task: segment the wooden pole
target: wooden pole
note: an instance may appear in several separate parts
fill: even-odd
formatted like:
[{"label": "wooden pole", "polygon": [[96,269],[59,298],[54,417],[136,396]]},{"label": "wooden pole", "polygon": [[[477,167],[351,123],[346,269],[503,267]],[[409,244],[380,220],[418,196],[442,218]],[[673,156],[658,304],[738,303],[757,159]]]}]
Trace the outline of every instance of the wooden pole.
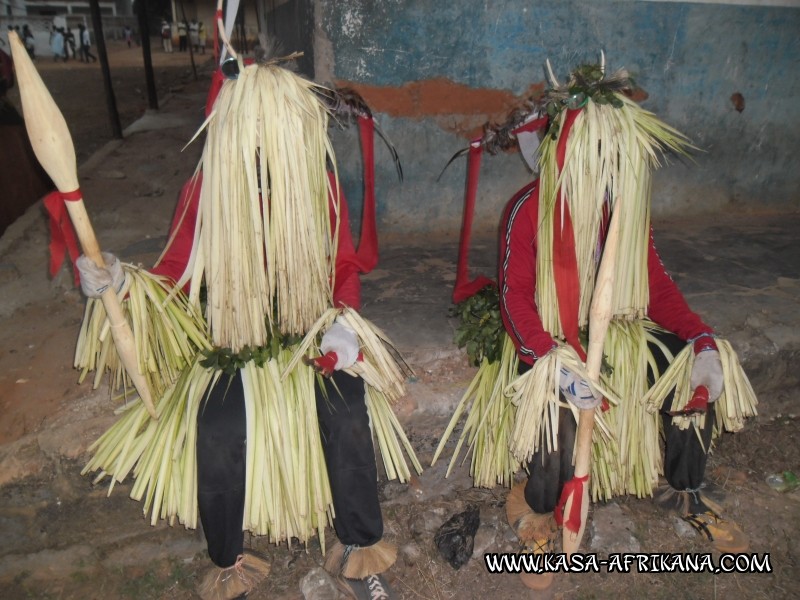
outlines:
[{"label": "wooden pole", "polygon": [[[617,252],[619,244],[620,224],[622,217],[621,194],[618,193],[612,212],[611,219],[590,308],[589,333],[589,342],[586,363],[587,372],[592,382],[599,382],[606,333],[612,316],[613,293]],[[574,478],[581,478],[589,475],[591,463],[591,450],[595,409],[580,409],[576,437]],[[562,534],[562,544],[564,552],[568,558],[579,548],[585,529],[588,513],[590,484],[588,478],[582,486],[583,492],[581,502],[581,520],[578,532],[573,532],[564,527]],[[569,515],[575,498],[573,494],[567,500],[564,507],[564,516]]]},{"label": "wooden pole", "polygon": [[[9,32],[9,39],[13,56],[26,126],[32,147],[37,158],[60,192],[71,193],[79,190],[76,158],[71,136],[63,116],[38,73],[16,32]],[[109,320],[114,343],[123,365],[151,416],[157,418],[155,410],[146,380],[139,371],[134,339],[129,325],[124,316],[116,291],[109,286],[101,298]],[[105,267],[98,243],[87,214],[82,198],[67,200],[66,205],[84,253],[99,267]]]}]

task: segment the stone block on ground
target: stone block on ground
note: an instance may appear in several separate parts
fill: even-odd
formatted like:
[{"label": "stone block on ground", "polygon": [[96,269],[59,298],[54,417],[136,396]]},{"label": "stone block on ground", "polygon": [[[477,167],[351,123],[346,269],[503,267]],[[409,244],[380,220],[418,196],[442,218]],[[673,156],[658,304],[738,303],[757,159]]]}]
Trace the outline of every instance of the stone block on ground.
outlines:
[{"label": "stone block on ground", "polygon": [[606,554],[617,553],[634,553],[640,551],[640,543],[633,534],[635,527],[633,520],[622,509],[617,503],[612,502],[605,505],[595,506],[589,526],[591,537],[590,548],[591,552]]},{"label": "stone block on ground", "polygon": [[337,600],[340,596],[336,584],[331,576],[322,567],[316,567],[303,577],[300,583],[300,589],[303,596],[304,600]]}]

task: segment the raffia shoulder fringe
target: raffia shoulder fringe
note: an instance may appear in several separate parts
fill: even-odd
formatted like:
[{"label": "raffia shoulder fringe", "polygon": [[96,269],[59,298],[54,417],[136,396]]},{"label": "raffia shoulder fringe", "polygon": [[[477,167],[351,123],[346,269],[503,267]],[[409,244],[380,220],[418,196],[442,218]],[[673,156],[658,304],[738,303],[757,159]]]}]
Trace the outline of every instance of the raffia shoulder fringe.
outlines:
[{"label": "raffia shoulder fringe", "polygon": [[[739,361],[737,354],[727,340],[717,338],[716,342],[722,365],[724,385],[722,395],[716,400],[716,410],[715,435],[722,431],[737,432],[743,428],[745,419],[756,415],[758,401],[752,386]],[[672,410],[681,410],[691,398],[693,390],[689,389],[694,359],[693,346],[689,343],[675,358],[670,366],[642,400],[648,411],[655,412],[661,407],[665,399],[674,388],[675,398]],[[675,416],[672,421],[684,429],[693,424],[702,430],[705,420],[705,414],[697,414],[690,416]]]},{"label": "raffia shoulder fringe", "polygon": [[324,567],[330,573],[335,576],[341,575],[349,579],[363,579],[369,576],[382,573],[389,569],[395,562],[397,557],[397,546],[381,539],[376,543],[367,547],[346,546],[337,540],[329,551],[327,555]]},{"label": "raffia shoulder fringe", "polygon": [[[181,290],[174,288],[166,278],[153,274],[133,264],[122,263],[126,281],[118,293],[126,319],[130,324],[136,345],[139,368],[154,396],[161,396],[170,385],[176,381],[185,367],[192,362],[197,352],[211,348],[210,337],[204,320],[198,308],[190,303]],[[111,393],[122,390],[123,395],[135,394],[135,390],[120,360],[109,330],[110,324],[101,300],[90,298],[87,302],[75,350],[74,367],[80,372],[79,383],[83,382],[91,371],[95,372],[92,384],[94,389],[98,388],[105,373],[109,372]]]},{"label": "raffia shoulder fringe", "polygon": [[[577,420],[577,409],[570,405],[560,401],[559,376],[562,367],[566,367],[586,380],[595,392],[599,392],[614,405],[620,404],[616,396],[605,384],[592,382],[586,372],[585,366],[572,347],[560,343],[556,348],[538,360],[530,370],[518,377],[503,392],[517,408],[517,412],[509,442],[510,450],[517,460],[526,464],[543,443],[549,452],[557,450],[558,428],[558,407],[566,407],[572,410]],[[611,432],[599,410],[595,417],[597,426],[593,437],[595,444],[611,437]]]},{"label": "raffia shoulder fringe", "polygon": [[522,545],[526,546],[537,540],[551,537],[557,532],[558,528],[552,512],[545,514],[538,514],[533,511],[525,500],[524,492],[527,480],[513,486],[506,499],[506,514],[508,522],[514,531]]},{"label": "raffia shoulder fringe", "polygon": [[353,309],[328,309],[315,323],[296,349],[292,359],[285,369],[283,378],[292,372],[311,349],[319,351],[315,346],[318,334],[332,325],[337,316],[341,316],[349,327],[356,332],[363,359],[344,371],[353,376],[360,376],[366,382],[366,400],[371,423],[380,449],[385,471],[389,479],[407,482],[411,475],[406,455],[417,473],[421,475],[422,469],[411,444],[391,406],[405,394],[405,381],[413,372],[384,332]]}]

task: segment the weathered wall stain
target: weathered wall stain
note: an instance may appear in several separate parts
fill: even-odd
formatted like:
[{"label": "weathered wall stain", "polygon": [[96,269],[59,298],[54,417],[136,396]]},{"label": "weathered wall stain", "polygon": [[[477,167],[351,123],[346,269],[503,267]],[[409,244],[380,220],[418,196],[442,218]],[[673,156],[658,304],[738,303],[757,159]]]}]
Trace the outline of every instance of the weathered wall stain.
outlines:
[{"label": "weathered wall stain", "polygon": [[735,92],[731,97],[731,101],[736,111],[740,113],[744,111],[745,105],[745,101],[743,96],[740,92]]},{"label": "weathered wall stain", "polygon": [[[473,88],[442,77],[430,80],[409,82],[401,86],[378,86],[343,80],[336,81],[337,87],[347,87],[356,90],[365,100],[374,112],[396,118],[422,119],[431,118],[444,130],[471,140],[480,135],[485,125],[504,123],[511,113],[532,99],[539,99],[545,88],[545,82],[532,83],[523,93],[516,95],[512,91],[487,88]],[[636,88],[630,96],[635,102],[643,102],[650,96],[643,88]]]},{"label": "weathered wall stain", "polygon": [[472,138],[480,134],[486,122],[503,122],[510,112],[522,105],[526,98],[539,96],[545,87],[543,82],[531,84],[522,94],[516,95],[508,90],[485,88],[475,88],[444,78],[435,79],[409,82],[400,86],[378,86],[349,81],[338,81],[337,85],[352,87],[361,94],[373,111],[394,117],[415,119],[432,118],[444,130],[463,137]]}]

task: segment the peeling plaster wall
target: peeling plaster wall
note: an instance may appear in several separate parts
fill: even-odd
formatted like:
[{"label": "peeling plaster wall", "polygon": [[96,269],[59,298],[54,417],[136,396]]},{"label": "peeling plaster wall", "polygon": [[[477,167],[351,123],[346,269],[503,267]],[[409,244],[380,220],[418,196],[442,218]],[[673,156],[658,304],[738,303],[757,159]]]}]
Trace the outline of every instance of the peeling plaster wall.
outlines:
[{"label": "peeling plaster wall", "polygon": [[[433,0],[317,0],[315,8],[316,79],[349,84],[359,90],[374,110],[379,124],[399,150],[406,181],[399,184],[391,161],[380,141],[376,141],[376,174],[381,231],[398,234],[419,233],[454,236],[460,226],[466,159],[457,159],[437,182],[443,166],[489,119],[502,119],[522,97],[543,84],[543,63],[548,57],[560,78],[576,63],[596,60],[601,48],[605,51],[609,68],[627,67],[650,96],[642,104],[689,135],[702,150],[693,165],[674,162],[656,174],[653,207],[655,215],[718,210],[732,203],[750,206],[798,203],[800,132],[800,77],[800,2],[701,3],[628,0],[594,0],[550,2],[519,0],[440,2]],[[532,177],[518,154],[484,157],[474,227],[494,230],[507,198]],[[345,189],[354,206],[360,205],[358,136],[353,129],[335,134]],[[744,99],[744,111],[738,112],[731,96],[737,93]]]}]

